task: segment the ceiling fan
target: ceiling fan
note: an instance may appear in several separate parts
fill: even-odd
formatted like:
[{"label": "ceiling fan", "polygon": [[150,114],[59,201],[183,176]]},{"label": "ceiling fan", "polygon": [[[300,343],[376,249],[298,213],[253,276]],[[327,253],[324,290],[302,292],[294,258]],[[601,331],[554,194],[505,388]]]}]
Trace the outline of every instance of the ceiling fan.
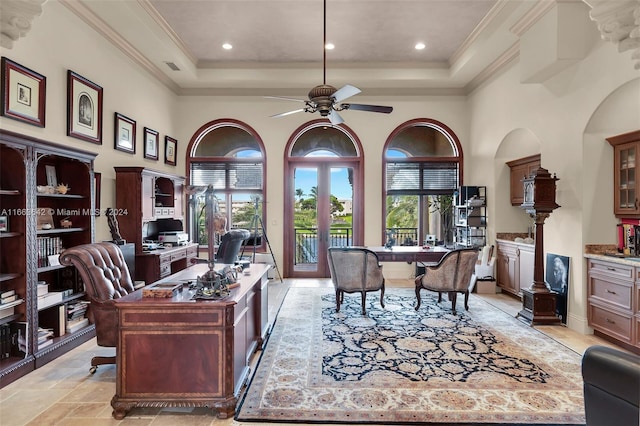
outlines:
[{"label": "ceiling fan", "polygon": [[295,101],[304,103],[306,107],[270,116],[273,117],[281,117],[300,112],[307,112],[311,113],[320,112],[321,117],[327,117],[333,126],[344,122],[343,118],[337,112],[350,109],[355,110],[384,113],[388,114],[392,112],[393,108],[389,106],[383,106],[359,104],[347,103],[340,103],[344,100],[361,92],[357,87],[348,84],[339,89],[326,84],[326,0],[324,0],[323,21],[323,84],[312,88],[308,94],[308,100],[284,97],[268,96],[266,98]]}]

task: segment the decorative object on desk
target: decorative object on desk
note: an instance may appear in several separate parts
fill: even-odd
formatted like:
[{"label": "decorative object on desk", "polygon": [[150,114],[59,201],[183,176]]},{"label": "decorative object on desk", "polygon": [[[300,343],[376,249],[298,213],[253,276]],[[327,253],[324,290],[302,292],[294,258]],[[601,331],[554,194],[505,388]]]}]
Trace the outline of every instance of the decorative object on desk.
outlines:
[{"label": "decorative object on desk", "polygon": [[102,124],[103,102],[103,88],[72,71],[68,69],[67,126],[67,135],[73,137],[97,144],[102,144]]},{"label": "decorative object on desk", "polygon": [[8,216],[0,216],[0,232],[7,232],[9,231],[8,224]]},{"label": "decorative object on desk", "polygon": [[56,193],[61,194],[67,194],[70,190],[71,188],[67,185],[63,183],[59,184],[58,184],[55,189]]},{"label": "decorative object on desk", "polygon": [[154,130],[144,126],[144,158],[155,160],[158,160],[159,140],[159,136],[158,132]]},{"label": "decorative object on desk", "polygon": [[114,120],[115,122],[114,136],[115,134],[114,149],[133,154],[136,152],[136,121],[122,114],[115,112]]},{"label": "decorative object on desk", "polygon": [[126,243],[126,242],[122,237],[119,230],[119,226],[115,210],[109,207],[106,211],[106,215],[112,239],[112,241],[118,245],[122,245]]},{"label": "decorative object on desk", "polygon": [[562,322],[556,312],[556,292],[550,290],[545,284],[543,250],[544,246],[543,231],[544,220],[549,217],[551,212],[559,207],[555,200],[556,194],[556,181],[559,180],[554,174],[553,178],[548,170],[539,166],[536,170],[522,180],[524,188],[524,202],[520,205],[534,220],[535,228],[534,278],[530,288],[522,288],[523,309],[518,313],[518,317],[528,322],[532,325],[539,324],[552,324]]},{"label": "decorative object on desk", "polygon": [[441,231],[440,237],[444,245],[448,247],[452,244],[453,240],[454,218],[454,195],[437,195],[429,197],[429,203],[430,213],[437,213],[440,215]]},{"label": "decorative object on desk", "polygon": [[562,318],[562,323],[566,324],[567,320],[567,301],[569,277],[569,272],[570,258],[565,256],[549,253],[546,254],[546,273],[545,275],[546,283],[552,291],[557,292],[556,301],[556,313]]},{"label": "decorative object on desk", "polygon": [[12,61],[6,57],[2,57],[1,63],[2,71],[2,91],[3,97],[2,104],[1,115],[12,119],[17,120],[40,127],[45,127],[46,77],[17,63]]},{"label": "decorative object on desk", "polygon": [[177,140],[169,136],[165,136],[165,163],[171,165],[176,166],[176,160]]},{"label": "decorative object on desk", "polygon": [[226,276],[214,270],[214,262],[209,260],[209,270],[201,276],[198,275],[195,286],[195,293],[192,297],[192,299],[221,299],[228,296],[230,293],[228,286],[229,282]]},{"label": "decorative object on desk", "polygon": [[144,287],[142,291],[142,297],[163,298],[171,298],[181,290],[184,284],[178,283],[157,283]]}]

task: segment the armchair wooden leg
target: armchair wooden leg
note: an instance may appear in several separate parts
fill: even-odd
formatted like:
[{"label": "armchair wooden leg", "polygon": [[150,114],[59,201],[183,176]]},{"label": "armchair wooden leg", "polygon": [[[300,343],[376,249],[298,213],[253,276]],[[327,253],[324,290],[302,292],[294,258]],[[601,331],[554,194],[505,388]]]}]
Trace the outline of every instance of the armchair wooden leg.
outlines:
[{"label": "armchair wooden leg", "polygon": [[381,288],[380,303],[382,308],[384,308],[385,307],[383,298],[384,299],[385,290],[384,283]]},{"label": "armchair wooden leg", "polygon": [[336,312],[339,312],[340,309],[341,299],[343,296],[342,291],[336,289],[335,293],[336,301]]},{"label": "armchair wooden leg", "polygon": [[361,299],[362,311],[362,315],[365,315],[366,311],[365,310],[366,297],[366,293],[367,292],[363,291],[361,293]]},{"label": "armchair wooden leg", "polygon": [[469,298],[469,292],[468,289],[465,293],[464,306],[465,304],[465,310],[469,310],[468,302]]},{"label": "armchair wooden leg", "polygon": [[438,301],[436,302],[440,303],[442,300],[442,292],[438,292]]},{"label": "armchair wooden leg", "polygon": [[449,292],[449,297],[451,301],[452,305],[452,311],[455,315],[456,312],[456,308],[457,294],[456,292]]},{"label": "armchair wooden leg", "polygon": [[416,295],[417,301],[416,305],[415,310],[418,311],[421,305],[421,299],[420,292],[421,286],[417,285],[415,289],[415,293]]}]

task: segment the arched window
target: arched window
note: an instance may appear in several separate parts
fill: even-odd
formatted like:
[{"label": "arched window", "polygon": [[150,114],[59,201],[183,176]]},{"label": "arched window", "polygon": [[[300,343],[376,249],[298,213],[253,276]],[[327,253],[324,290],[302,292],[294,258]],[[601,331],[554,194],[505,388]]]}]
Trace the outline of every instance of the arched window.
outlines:
[{"label": "arched window", "polygon": [[[265,153],[264,146],[260,138],[252,128],[244,123],[235,120],[223,119],[204,124],[194,135],[188,148],[187,169],[189,186],[201,188],[213,185],[219,216],[226,221],[226,229],[235,228],[245,228],[253,232],[258,231],[254,241],[260,245],[261,226],[265,219],[263,205],[266,195],[264,184],[265,178]],[[189,228],[192,239],[203,245],[208,245],[204,214],[204,193],[190,190],[189,211]],[[216,232],[216,245],[224,231]]]},{"label": "arched window", "polygon": [[440,241],[449,244],[453,242],[453,196],[462,181],[462,152],[458,137],[445,125],[432,119],[416,119],[405,123],[394,130],[387,140],[383,154],[384,173],[383,173],[385,197],[384,214],[385,220],[383,240],[396,245],[417,245],[426,240],[433,243]]}]

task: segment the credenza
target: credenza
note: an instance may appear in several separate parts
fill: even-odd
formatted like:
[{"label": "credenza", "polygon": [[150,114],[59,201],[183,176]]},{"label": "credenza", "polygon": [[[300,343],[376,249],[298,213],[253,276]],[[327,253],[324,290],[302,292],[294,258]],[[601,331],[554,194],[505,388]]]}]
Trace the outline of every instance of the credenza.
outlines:
[{"label": "credenza", "polygon": [[119,336],[116,357],[117,370],[116,392],[111,402],[114,418],[122,420],[133,407],[211,407],[220,419],[224,419],[234,415],[238,397],[250,371],[249,364],[254,351],[261,349],[271,329],[271,322],[268,316],[268,264],[251,264],[248,275],[240,274],[238,287],[232,289],[230,295],[220,300],[190,300],[194,293],[188,285],[208,270],[207,264],[196,264],[158,282],[182,284],[182,289],[169,298],[143,297],[143,288],[115,301],[119,319]]}]

